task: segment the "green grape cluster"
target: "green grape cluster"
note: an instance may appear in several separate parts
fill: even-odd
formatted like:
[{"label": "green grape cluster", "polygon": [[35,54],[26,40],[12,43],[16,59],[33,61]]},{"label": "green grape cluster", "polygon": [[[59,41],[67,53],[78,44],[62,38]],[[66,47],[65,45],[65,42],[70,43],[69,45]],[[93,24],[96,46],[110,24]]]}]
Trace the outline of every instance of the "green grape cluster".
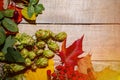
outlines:
[{"label": "green grape cluster", "polygon": [[16,47],[17,48],[21,50],[22,49],[26,46],[33,46],[35,42],[35,41],[32,36],[28,35],[25,33],[17,33],[15,37],[16,41],[15,45]]},{"label": "green grape cluster", "polygon": [[[15,41],[14,45],[13,45],[15,49],[19,51],[21,55],[24,59],[24,63],[9,63],[11,64],[6,63],[3,68],[4,72],[14,73],[27,69],[25,68],[30,68],[34,70],[39,67],[39,68],[43,68],[47,66],[48,66],[48,60],[53,57],[54,57],[55,53],[56,53],[60,50],[59,47],[59,43],[66,39],[67,35],[65,32],[61,32],[56,34],[49,30],[47,30],[39,29],[39,30],[35,32],[35,36],[32,36],[25,33],[17,33],[15,36]],[[2,52],[0,52],[0,60],[4,61],[5,55],[2,54]]]}]

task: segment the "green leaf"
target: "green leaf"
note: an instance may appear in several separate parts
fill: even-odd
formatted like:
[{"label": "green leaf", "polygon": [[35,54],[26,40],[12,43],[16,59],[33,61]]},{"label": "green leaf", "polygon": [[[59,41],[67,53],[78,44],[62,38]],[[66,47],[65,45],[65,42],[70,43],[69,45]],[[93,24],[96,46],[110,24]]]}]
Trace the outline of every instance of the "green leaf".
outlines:
[{"label": "green leaf", "polygon": [[5,44],[2,50],[2,52],[6,54],[7,53],[7,49],[8,47],[12,47],[15,42],[15,38],[11,36],[8,36],[5,41]]},{"label": "green leaf", "polygon": [[0,19],[2,19],[4,17],[1,11],[0,12]]},{"label": "green leaf", "polygon": [[0,26],[0,44],[1,46],[4,42],[6,38],[6,36],[3,28]]},{"label": "green leaf", "polygon": [[13,17],[14,13],[15,10],[9,9],[7,9],[3,11],[3,15],[6,17]]},{"label": "green leaf", "polygon": [[18,32],[18,28],[16,23],[12,20],[8,18],[4,18],[2,21],[2,24],[8,31],[13,32]]},{"label": "green leaf", "polygon": [[37,4],[39,1],[40,0],[30,0],[30,4],[33,5]]},{"label": "green leaf", "polygon": [[4,28],[0,25],[0,30],[1,32],[5,32]]},{"label": "green leaf", "polygon": [[0,33],[0,45],[2,45],[4,43],[5,37],[1,31]]},{"label": "green leaf", "polygon": [[35,5],[35,12],[37,15],[42,13],[43,9],[44,11],[45,9],[43,5],[44,4],[37,4],[39,5]]},{"label": "green leaf", "polygon": [[30,19],[32,16],[32,14],[33,16],[35,12],[34,9],[33,5],[29,5],[28,8],[28,15]]},{"label": "green leaf", "polygon": [[21,55],[19,51],[16,50],[12,47],[8,47],[7,50],[7,54],[5,56],[6,61],[11,62],[17,62],[24,63],[25,60],[24,59]]}]

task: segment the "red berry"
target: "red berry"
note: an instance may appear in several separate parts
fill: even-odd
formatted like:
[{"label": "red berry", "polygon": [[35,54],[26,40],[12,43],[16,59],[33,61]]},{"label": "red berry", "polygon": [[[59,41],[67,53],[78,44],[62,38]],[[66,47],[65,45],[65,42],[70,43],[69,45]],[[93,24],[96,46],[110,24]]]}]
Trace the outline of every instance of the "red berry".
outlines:
[{"label": "red berry", "polygon": [[17,23],[18,17],[19,15],[18,10],[17,12],[15,9],[13,18],[16,23]]},{"label": "red berry", "polygon": [[55,79],[57,76],[57,74],[56,73],[52,73],[52,75]]}]

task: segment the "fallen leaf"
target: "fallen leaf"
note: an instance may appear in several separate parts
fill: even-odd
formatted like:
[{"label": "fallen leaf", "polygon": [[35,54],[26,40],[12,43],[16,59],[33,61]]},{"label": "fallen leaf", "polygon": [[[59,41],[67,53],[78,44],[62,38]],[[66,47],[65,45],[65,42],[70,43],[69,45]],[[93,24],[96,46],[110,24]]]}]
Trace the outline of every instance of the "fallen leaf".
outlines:
[{"label": "fallen leaf", "polygon": [[3,10],[3,4],[4,6],[3,1],[3,0],[0,0],[0,10]]},{"label": "fallen leaf", "polygon": [[22,13],[21,12],[22,8],[17,7],[11,4],[11,5],[8,6],[8,10],[9,9],[15,10],[14,15],[12,19],[17,23],[20,23],[21,22],[23,17],[22,18]]},{"label": "fallen leaf", "polygon": [[30,20],[36,20],[36,14],[34,13],[30,18],[29,16],[27,10],[28,12],[28,8],[26,7],[22,9],[22,15],[23,15],[25,19]]},{"label": "fallen leaf", "polygon": [[97,72],[97,80],[120,80],[120,72],[115,71],[111,69],[108,67],[99,72]]},{"label": "fallen leaf", "polygon": [[12,47],[15,42],[15,38],[11,36],[8,36],[5,41],[4,48],[3,46],[2,51],[5,55],[7,53],[7,49],[8,47]]},{"label": "fallen leaf", "polygon": [[51,70],[51,73],[55,72],[54,71],[54,63],[53,59],[49,59],[49,64],[48,62],[49,65],[45,68],[38,68],[34,71],[30,70],[27,70],[24,75],[26,76],[27,80],[48,80],[47,77],[47,70]]},{"label": "fallen leaf", "polygon": [[73,43],[73,44],[66,48],[66,40],[64,41],[62,45],[62,49],[59,55],[61,57],[61,61],[64,63],[66,64],[64,65],[69,65],[74,67],[77,63],[78,57],[79,55],[83,53],[82,47],[82,43],[84,35],[83,37],[82,35],[82,37],[74,42]]},{"label": "fallen leaf", "polygon": [[13,62],[24,63],[26,61],[24,59],[18,50],[16,50],[12,47],[8,47],[7,50],[7,52],[5,56],[5,60],[8,62]]},{"label": "fallen leaf", "polygon": [[87,74],[87,70],[88,68],[93,69],[93,67],[91,61],[91,56],[92,55],[88,54],[82,58],[81,57],[78,61],[78,68],[79,72],[86,74]]},{"label": "fallen leaf", "polygon": [[87,74],[90,80],[96,80],[96,75],[94,70],[93,67],[91,60],[91,56],[92,55],[88,54],[87,55],[83,57],[78,60],[78,70],[80,73]]}]

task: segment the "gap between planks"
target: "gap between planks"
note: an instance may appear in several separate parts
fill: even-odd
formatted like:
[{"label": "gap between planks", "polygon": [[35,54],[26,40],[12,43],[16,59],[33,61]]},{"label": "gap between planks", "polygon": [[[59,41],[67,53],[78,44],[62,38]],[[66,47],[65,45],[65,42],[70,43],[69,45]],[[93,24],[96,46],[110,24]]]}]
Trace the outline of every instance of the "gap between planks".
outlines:
[{"label": "gap between planks", "polygon": [[[120,23],[37,23],[39,26],[39,24],[44,25],[120,25]],[[23,24],[29,24],[27,23],[20,23]],[[30,24],[34,24],[36,23],[32,23]]]}]

